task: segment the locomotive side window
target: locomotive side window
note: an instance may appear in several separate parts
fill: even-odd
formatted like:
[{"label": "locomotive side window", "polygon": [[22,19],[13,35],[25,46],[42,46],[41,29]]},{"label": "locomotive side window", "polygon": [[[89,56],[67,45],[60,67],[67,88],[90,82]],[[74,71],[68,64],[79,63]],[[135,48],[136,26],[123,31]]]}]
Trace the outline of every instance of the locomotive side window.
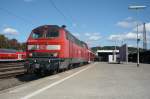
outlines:
[{"label": "locomotive side window", "polygon": [[66,39],[69,40],[70,40],[69,33],[68,31],[64,31],[66,32]]},{"label": "locomotive side window", "polygon": [[83,44],[83,42],[79,40],[68,31],[66,31],[66,39],[71,41],[76,44],[82,47],[84,47]]},{"label": "locomotive side window", "polygon": [[75,43],[76,42],[76,38],[70,33],[68,32],[70,31],[66,31],[67,36],[66,36],[68,40],[69,40]]}]

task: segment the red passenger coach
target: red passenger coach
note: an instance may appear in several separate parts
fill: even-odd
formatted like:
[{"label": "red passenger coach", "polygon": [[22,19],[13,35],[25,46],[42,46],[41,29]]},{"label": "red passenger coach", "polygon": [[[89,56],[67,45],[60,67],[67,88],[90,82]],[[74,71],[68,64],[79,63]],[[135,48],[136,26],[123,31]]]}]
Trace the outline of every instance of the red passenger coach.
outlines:
[{"label": "red passenger coach", "polygon": [[17,52],[16,50],[4,49],[0,49],[0,62],[6,62],[17,61],[21,61],[26,59],[26,52]]},{"label": "red passenger coach", "polygon": [[49,71],[56,71],[62,69],[71,68],[73,64],[84,63],[88,63],[90,60],[89,50],[87,44],[82,41],[79,40],[68,31],[65,28],[65,26],[60,27],[56,25],[42,25],[44,26],[40,26],[32,30],[32,31],[27,41],[27,54],[28,60],[26,63],[26,65],[28,69],[28,71],[36,73],[41,73]]},{"label": "red passenger coach", "polygon": [[89,51],[89,63],[95,61],[96,55],[95,53],[90,50]]}]

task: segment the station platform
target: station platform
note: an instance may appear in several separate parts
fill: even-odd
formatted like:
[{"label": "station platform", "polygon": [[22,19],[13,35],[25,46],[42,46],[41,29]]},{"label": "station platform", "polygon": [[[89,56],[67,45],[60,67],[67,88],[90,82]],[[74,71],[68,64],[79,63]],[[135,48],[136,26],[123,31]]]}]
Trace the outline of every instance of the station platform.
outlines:
[{"label": "station platform", "polygon": [[77,68],[60,73],[59,73],[55,75],[49,76],[17,86],[16,87],[1,91],[0,94],[0,99],[150,99],[150,64],[141,64],[138,68],[135,63],[121,64],[112,64],[97,62],[90,64]]}]

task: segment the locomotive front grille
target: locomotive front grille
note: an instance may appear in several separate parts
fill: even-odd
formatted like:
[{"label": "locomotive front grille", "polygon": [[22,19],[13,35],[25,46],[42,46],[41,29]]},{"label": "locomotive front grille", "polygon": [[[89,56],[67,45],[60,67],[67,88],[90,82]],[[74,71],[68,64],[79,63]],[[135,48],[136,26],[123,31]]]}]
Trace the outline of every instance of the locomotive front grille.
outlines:
[{"label": "locomotive front grille", "polygon": [[57,52],[53,53],[47,52],[33,52],[31,57],[34,58],[44,58],[57,57],[58,55],[58,53]]}]

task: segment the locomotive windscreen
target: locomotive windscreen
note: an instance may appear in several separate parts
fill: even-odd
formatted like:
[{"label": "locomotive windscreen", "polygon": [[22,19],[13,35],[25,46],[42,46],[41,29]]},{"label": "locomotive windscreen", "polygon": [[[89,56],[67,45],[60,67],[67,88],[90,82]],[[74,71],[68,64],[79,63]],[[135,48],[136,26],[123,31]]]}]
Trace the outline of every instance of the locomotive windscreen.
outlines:
[{"label": "locomotive windscreen", "polygon": [[35,32],[33,32],[32,37],[33,38],[37,39],[38,38],[42,38],[43,37],[43,33]]},{"label": "locomotive windscreen", "polygon": [[41,26],[33,30],[32,33],[31,37],[35,39],[41,38],[45,38],[58,37],[59,35],[59,27],[58,26],[44,25],[46,26]]},{"label": "locomotive windscreen", "polygon": [[33,52],[31,57],[36,58],[42,58],[53,57],[53,58],[57,56],[57,53],[44,52]]},{"label": "locomotive windscreen", "polygon": [[46,34],[46,37],[49,37],[47,38],[52,37],[58,37],[59,36],[59,32],[58,29],[49,29]]}]

